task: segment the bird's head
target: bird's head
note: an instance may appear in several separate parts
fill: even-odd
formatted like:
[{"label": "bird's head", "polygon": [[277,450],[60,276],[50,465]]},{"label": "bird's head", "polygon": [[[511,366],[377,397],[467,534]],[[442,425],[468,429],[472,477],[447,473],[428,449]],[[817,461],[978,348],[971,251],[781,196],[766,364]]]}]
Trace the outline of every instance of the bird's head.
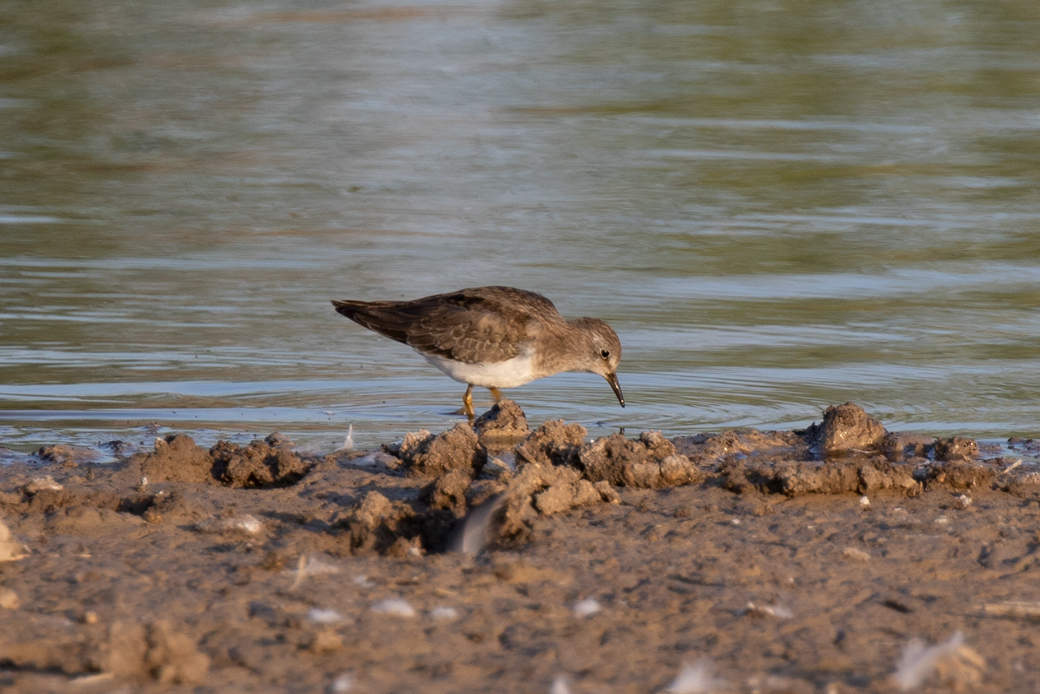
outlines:
[{"label": "bird's head", "polygon": [[588,338],[588,350],[584,357],[581,370],[601,375],[608,381],[623,408],[626,403],[618,382],[616,372],[621,358],[622,350],[620,341],[616,333],[606,322],[593,318],[582,318],[572,322],[573,326],[580,329]]}]

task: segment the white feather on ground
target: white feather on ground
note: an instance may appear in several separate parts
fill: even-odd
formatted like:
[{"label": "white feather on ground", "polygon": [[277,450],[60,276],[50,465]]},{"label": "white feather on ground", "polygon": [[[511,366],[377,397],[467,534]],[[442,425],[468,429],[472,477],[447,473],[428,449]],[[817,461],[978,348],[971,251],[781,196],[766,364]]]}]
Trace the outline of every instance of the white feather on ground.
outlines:
[{"label": "white feather on ground", "polygon": [[230,533],[239,533],[252,536],[260,534],[264,529],[263,523],[255,517],[249,514],[244,514],[220,518],[212,517],[203,520],[195,524],[194,528],[200,532],[213,534]]},{"label": "white feather on ground", "polygon": [[567,681],[566,677],[561,675],[554,680],[549,690],[549,694],[571,694],[571,691]]},{"label": "white feather on ground", "polygon": [[685,665],[676,678],[663,692],[670,694],[713,694],[726,691],[727,687],[726,681],[715,677],[715,670],[713,662],[707,658],[703,658],[696,663]]},{"label": "white feather on ground", "polygon": [[295,574],[295,579],[289,590],[294,590],[300,586],[305,578],[316,575],[340,573],[341,569],[334,565],[325,562],[315,557],[309,557],[306,555],[301,555],[299,559],[296,571],[286,571]]},{"label": "white feather on ground", "polygon": [[411,618],[416,616],[416,611],[406,600],[399,598],[389,598],[376,603],[371,606],[372,611],[404,618]]},{"label": "white feather on ground", "polygon": [[440,621],[453,621],[459,618],[458,610],[450,606],[437,606],[432,609],[429,614],[431,618]]},{"label": "white feather on ground", "polygon": [[343,617],[338,611],[331,609],[311,608],[307,614],[308,620],[321,624],[333,624],[344,621]]},{"label": "white feather on ground", "polygon": [[348,432],[346,436],[343,445],[335,452],[344,451],[353,451],[355,447],[355,443],[353,437],[353,427],[351,423],[348,428]]},{"label": "white feather on ground", "polygon": [[475,555],[480,553],[486,546],[490,540],[491,535],[490,531],[498,511],[504,506],[506,499],[505,494],[499,494],[473,508],[457,527],[449,541],[449,551],[462,554]]},{"label": "white feather on ground", "polygon": [[327,690],[332,694],[342,694],[351,691],[354,687],[354,683],[355,683],[353,675],[349,673],[343,673],[336,678],[331,684]]},{"label": "white feather on ground", "polygon": [[0,561],[14,561],[24,558],[29,555],[25,550],[24,546],[14,541],[8,528],[1,520],[0,522]]},{"label": "white feather on ground", "polygon": [[959,691],[966,685],[978,684],[985,666],[985,660],[973,649],[967,646],[962,632],[957,632],[946,641],[932,646],[927,646],[923,640],[915,638],[908,642],[904,647],[893,678],[901,691],[905,692],[920,687],[932,674],[937,674],[942,682],[952,686]]},{"label": "white feather on ground", "polygon": [[573,612],[576,617],[580,618],[592,615],[600,611],[601,607],[599,602],[593,598],[587,598],[574,604],[573,608]]}]

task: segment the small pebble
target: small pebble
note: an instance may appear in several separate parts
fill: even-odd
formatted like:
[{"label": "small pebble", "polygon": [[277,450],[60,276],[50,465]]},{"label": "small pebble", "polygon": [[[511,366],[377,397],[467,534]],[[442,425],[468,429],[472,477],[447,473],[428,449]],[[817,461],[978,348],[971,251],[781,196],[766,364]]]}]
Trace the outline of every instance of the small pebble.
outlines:
[{"label": "small pebble", "polygon": [[843,549],[842,556],[847,560],[867,562],[871,560],[871,555],[867,552],[857,548],[850,547]]},{"label": "small pebble", "polygon": [[868,496],[865,495],[860,497],[859,502],[860,506],[863,510],[867,510],[871,507],[871,503]]},{"label": "small pebble", "polygon": [[302,644],[306,648],[312,652],[318,654],[327,654],[340,650],[343,646],[342,636],[334,630],[330,628],[325,628],[312,636]]},{"label": "small pebble", "polygon": [[20,605],[20,601],[16,593],[10,589],[0,588],[0,609],[17,609]]}]

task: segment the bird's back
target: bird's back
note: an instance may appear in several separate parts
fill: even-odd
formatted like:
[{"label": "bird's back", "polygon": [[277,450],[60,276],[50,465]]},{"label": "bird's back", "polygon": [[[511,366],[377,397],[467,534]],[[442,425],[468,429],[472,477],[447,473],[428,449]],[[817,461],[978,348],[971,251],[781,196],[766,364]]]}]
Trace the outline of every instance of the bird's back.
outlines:
[{"label": "bird's back", "polygon": [[502,286],[472,288],[406,301],[332,301],[336,311],[355,322],[380,334],[413,347],[419,352],[468,363],[504,361],[516,357],[528,335],[528,326],[533,319],[545,323],[564,323],[552,302],[538,293]]}]

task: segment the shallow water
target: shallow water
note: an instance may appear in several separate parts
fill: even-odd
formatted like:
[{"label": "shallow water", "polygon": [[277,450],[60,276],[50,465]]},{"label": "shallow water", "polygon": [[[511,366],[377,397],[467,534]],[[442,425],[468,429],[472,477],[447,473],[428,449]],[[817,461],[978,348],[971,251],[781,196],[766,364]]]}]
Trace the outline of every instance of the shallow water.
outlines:
[{"label": "shallow water", "polygon": [[993,437],[1040,435],[1035,395],[1040,389],[1040,5],[1026,2],[853,2],[830,8],[799,2],[224,3],[43,2],[0,5],[0,445],[22,450],[59,441],[82,443],[182,430],[246,437],[276,429],[307,442],[335,447],[352,425],[356,443],[367,446],[416,429],[449,427],[464,390],[407,349],[336,316],[329,298],[407,298],[491,282],[534,289],[551,297],[566,316],[599,316],[616,327],[626,351],[619,375],[629,407],[619,408],[606,382],[592,375],[562,375],[509,391],[535,422],[562,417],[601,432],[660,428],[670,435],[743,426],[786,428],[810,423],[826,405],[855,400],[892,429]]}]

